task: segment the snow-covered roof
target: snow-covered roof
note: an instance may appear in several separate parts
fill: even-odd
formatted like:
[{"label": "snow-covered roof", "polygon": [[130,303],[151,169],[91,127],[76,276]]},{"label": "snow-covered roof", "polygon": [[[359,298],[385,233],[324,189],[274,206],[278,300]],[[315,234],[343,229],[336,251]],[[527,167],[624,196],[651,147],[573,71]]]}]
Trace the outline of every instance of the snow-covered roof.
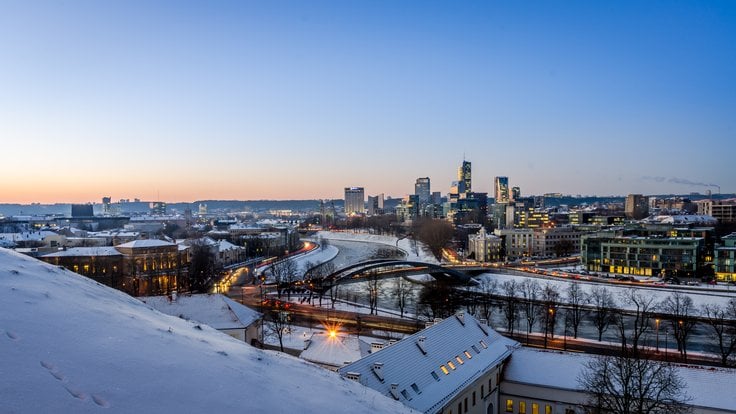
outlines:
[{"label": "snow-covered roof", "polygon": [[12,242],[27,241],[42,241],[47,237],[57,235],[57,233],[50,231],[45,231],[40,231],[25,232],[9,233],[0,233],[0,239],[8,240]]},{"label": "snow-covered roof", "polygon": [[174,246],[174,244],[170,242],[165,241],[156,239],[148,239],[144,240],[136,240],[121,244],[116,247],[127,248],[149,248],[153,247]]},{"label": "snow-covered roof", "polygon": [[[339,369],[340,374],[344,376],[350,373],[360,373],[360,383],[391,397],[390,388],[392,383],[398,384],[399,391],[406,391],[408,398],[399,392],[399,400],[408,406],[422,412],[434,412],[444,406],[461,391],[464,384],[468,384],[507,358],[515,347],[520,346],[517,342],[502,336],[470,315],[466,314],[458,314],[433,325],[398,342]],[[376,376],[372,369],[374,363],[382,363],[383,382]],[[441,367],[445,367],[448,373],[442,372]],[[463,359],[463,364],[459,363],[456,358]],[[411,385],[415,383],[419,393]],[[452,362],[454,369],[447,362]]]},{"label": "snow-covered roof", "polygon": [[5,249],[0,249],[0,365],[1,411],[23,414],[47,412],[100,413],[102,408],[111,413],[185,413],[189,412],[308,413],[346,411],[353,413],[411,413],[410,409],[354,382],[344,380],[334,373],[288,355],[254,348],[214,329],[160,313],[134,298],[76,274]]},{"label": "snow-covered roof", "polygon": [[115,247],[106,247],[75,247],[44,255],[43,257],[81,257],[104,256],[123,256]]},{"label": "snow-covered roof", "polygon": [[715,225],[718,221],[714,217],[707,215],[697,215],[693,214],[691,215],[660,215],[647,218],[644,221],[651,223],[680,225],[691,224],[700,224]]},{"label": "snow-covered roof", "polygon": [[196,294],[194,295],[182,295],[173,300],[166,296],[144,297],[139,297],[140,300],[162,313],[205,324],[219,330],[226,329],[244,329],[260,318],[259,313],[220,294]]},{"label": "snow-covered roof", "polygon": [[[514,382],[541,386],[556,389],[583,391],[577,381],[584,369],[584,365],[592,356],[584,354],[538,350],[527,348],[521,348],[514,351],[504,372],[504,380]],[[686,385],[684,392],[693,399],[688,403],[695,406],[732,410],[736,407],[736,396],[732,391],[733,380],[736,376],[736,370],[732,369],[686,365],[676,365],[676,369]]]},{"label": "snow-covered roof", "polygon": [[242,247],[235,245],[231,243],[226,240],[220,240],[218,244],[218,249],[219,251],[238,250],[242,249]]},{"label": "snow-covered roof", "polygon": [[310,343],[307,349],[300,354],[300,358],[316,363],[338,367],[358,360],[363,356],[368,355],[371,345],[355,336],[339,334],[332,336],[327,332],[317,332],[309,337]]}]

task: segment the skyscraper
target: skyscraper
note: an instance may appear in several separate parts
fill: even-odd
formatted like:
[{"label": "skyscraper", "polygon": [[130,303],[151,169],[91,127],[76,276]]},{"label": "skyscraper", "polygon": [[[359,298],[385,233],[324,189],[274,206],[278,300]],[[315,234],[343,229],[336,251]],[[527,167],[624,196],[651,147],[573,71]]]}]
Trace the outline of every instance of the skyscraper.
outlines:
[{"label": "skyscraper", "polygon": [[510,200],[509,196],[508,177],[502,176],[497,176],[494,180],[494,188],[495,192],[494,194],[496,203],[508,203]]},{"label": "skyscraper", "polygon": [[472,191],[471,172],[471,162],[464,160],[462,164],[458,169],[458,192],[461,198],[468,194]]},{"label": "skyscraper", "polygon": [[427,204],[430,200],[430,194],[431,196],[430,187],[430,177],[424,177],[422,178],[417,178],[415,185],[415,194],[418,198],[419,204]]},{"label": "skyscraper", "polygon": [[364,214],[365,208],[365,193],[363,187],[344,187],[345,197],[345,214],[349,216],[357,214]]},{"label": "skyscraper", "polygon": [[513,201],[518,199],[521,198],[521,194],[520,187],[516,186],[513,186],[511,190],[511,200]]}]

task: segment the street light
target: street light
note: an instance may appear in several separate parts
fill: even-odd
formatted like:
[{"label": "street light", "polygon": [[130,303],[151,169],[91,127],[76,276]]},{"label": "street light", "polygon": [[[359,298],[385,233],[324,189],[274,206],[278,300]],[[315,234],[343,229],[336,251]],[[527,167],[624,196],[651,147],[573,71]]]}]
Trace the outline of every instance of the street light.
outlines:
[{"label": "street light", "polygon": [[658,318],[655,319],[656,329],[656,353],[659,353],[659,331],[660,319]]}]

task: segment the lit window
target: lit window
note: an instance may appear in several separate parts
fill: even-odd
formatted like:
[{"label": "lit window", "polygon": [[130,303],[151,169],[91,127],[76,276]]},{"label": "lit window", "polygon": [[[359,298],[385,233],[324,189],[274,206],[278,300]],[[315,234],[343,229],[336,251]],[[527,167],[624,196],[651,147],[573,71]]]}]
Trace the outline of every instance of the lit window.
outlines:
[{"label": "lit window", "polygon": [[464,351],[465,356],[469,359],[472,359],[472,355],[467,351]]},{"label": "lit window", "polygon": [[455,370],[456,368],[455,364],[451,361],[448,361],[447,364],[451,369]]},{"label": "lit window", "polygon": [[462,365],[464,362],[460,356],[456,356],[456,359],[458,363]]},{"label": "lit window", "polygon": [[489,348],[488,347],[486,343],[482,340],[478,341],[480,342],[481,346],[485,349]]},{"label": "lit window", "polygon": [[552,414],[552,406],[550,405],[546,405],[545,408],[545,414]]},{"label": "lit window", "polygon": [[539,405],[536,403],[532,403],[532,414],[539,414]]},{"label": "lit window", "polygon": [[519,401],[519,414],[526,414],[526,405],[525,401]]},{"label": "lit window", "polygon": [[506,412],[513,412],[513,400],[511,399],[507,399],[506,402]]},{"label": "lit window", "polygon": [[440,368],[442,372],[446,375],[450,374],[449,373],[449,370],[443,365],[441,365]]}]

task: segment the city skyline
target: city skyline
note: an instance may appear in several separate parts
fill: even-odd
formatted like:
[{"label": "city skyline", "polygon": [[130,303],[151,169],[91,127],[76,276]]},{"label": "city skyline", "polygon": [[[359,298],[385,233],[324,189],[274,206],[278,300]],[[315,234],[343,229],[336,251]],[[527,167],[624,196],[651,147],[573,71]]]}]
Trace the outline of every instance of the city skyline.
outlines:
[{"label": "city skyline", "polygon": [[4,155],[0,170],[0,203],[98,202],[102,196],[147,200],[190,201],[209,199],[294,199],[341,198],[344,187],[362,186],[367,194],[412,195],[417,177],[430,177],[433,191],[447,193],[463,158],[473,163],[473,191],[492,193],[494,176],[509,176],[509,187],[520,187],[522,195],[550,193],[610,195],[706,192],[736,193],[736,177],[728,169],[736,149],[736,64],[736,5],[729,3],[620,2],[612,6],[579,2],[533,4],[481,4],[322,2],[219,3],[215,5],[187,3],[8,2],[0,14],[0,50],[6,58],[0,69],[5,91],[0,96],[0,128]]}]

